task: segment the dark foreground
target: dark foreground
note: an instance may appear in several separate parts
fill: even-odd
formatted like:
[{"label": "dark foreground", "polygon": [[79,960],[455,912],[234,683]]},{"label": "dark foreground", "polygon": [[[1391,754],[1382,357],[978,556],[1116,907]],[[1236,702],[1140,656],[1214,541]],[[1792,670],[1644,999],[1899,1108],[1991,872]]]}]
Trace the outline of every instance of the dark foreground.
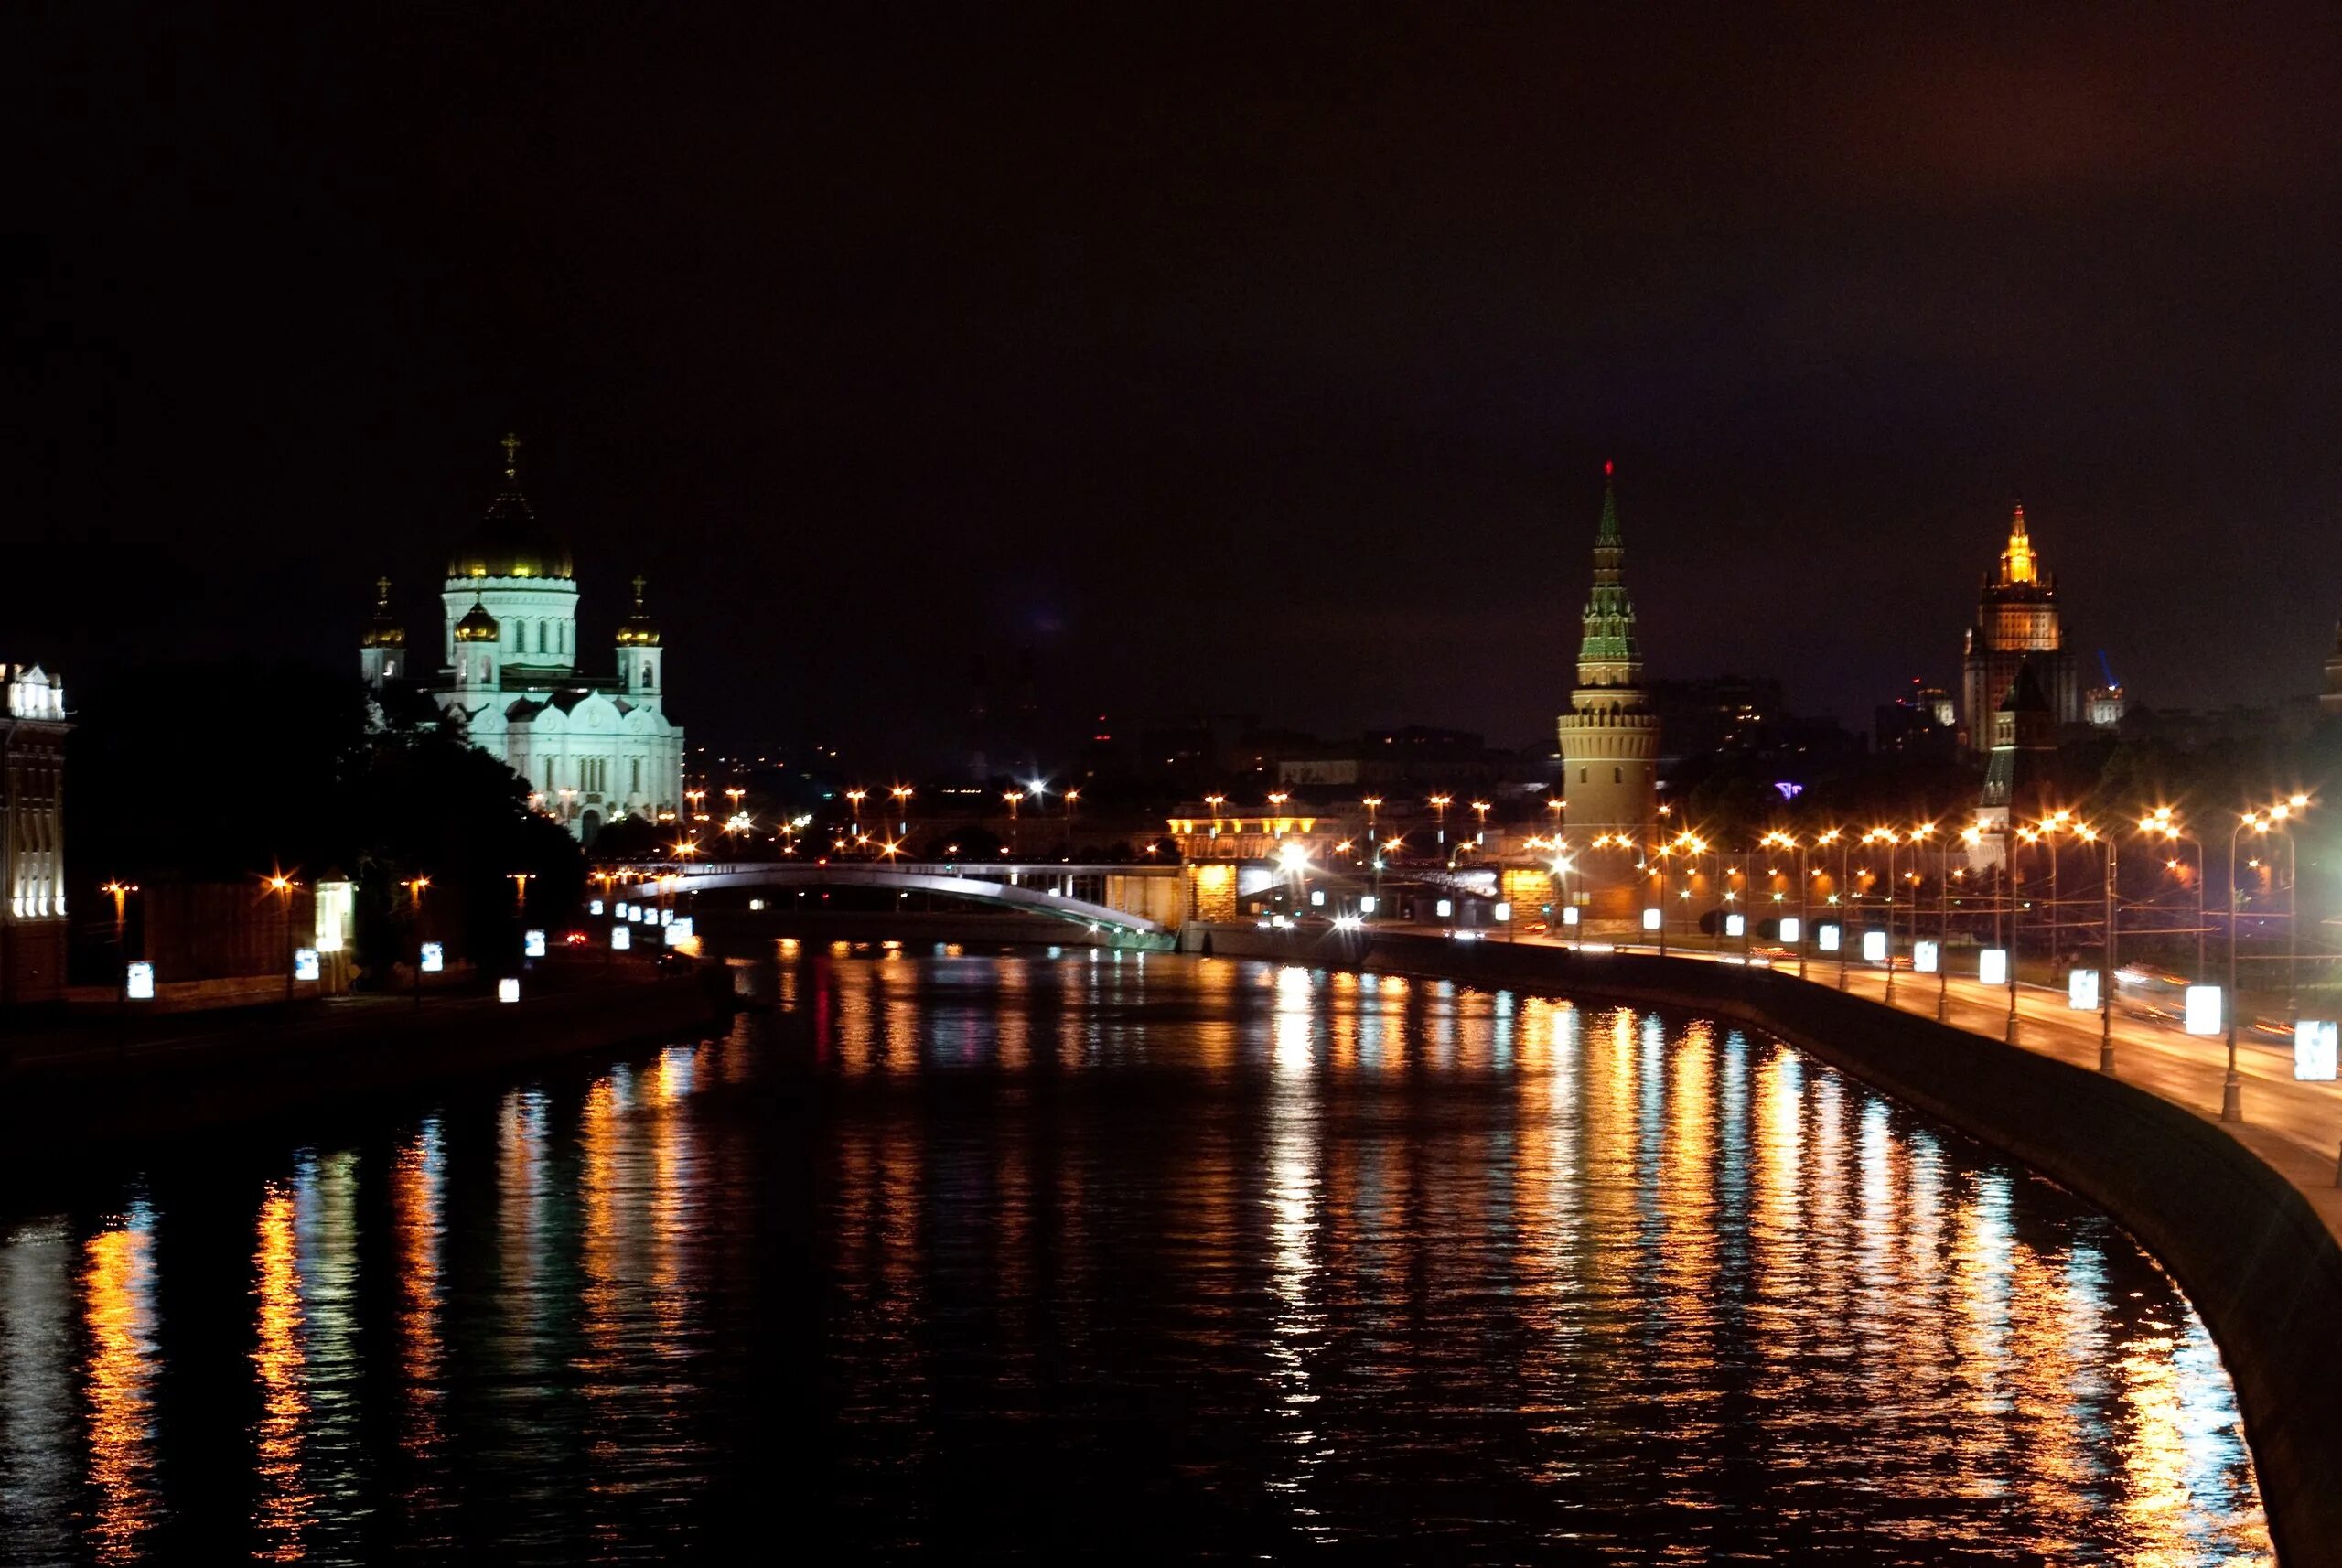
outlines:
[{"label": "dark foreground", "polygon": [[1775,1044],[1712,1026],[1395,980],[1069,950],[1060,959],[792,959],[768,983],[779,1007],[714,1042],[637,1053],[242,1136],[149,1150],[131,1167],[19,1175],[0,1264],[0,1527],[12,1560],[638,1560],[737,1552],[736,1530],[819,1557],[1301,1556],[1400,1561],[2217,1562],[2266,1560],[2267,1545],[2227,1375],[2186,1302],[2119,1229],[2070,1197]]}]

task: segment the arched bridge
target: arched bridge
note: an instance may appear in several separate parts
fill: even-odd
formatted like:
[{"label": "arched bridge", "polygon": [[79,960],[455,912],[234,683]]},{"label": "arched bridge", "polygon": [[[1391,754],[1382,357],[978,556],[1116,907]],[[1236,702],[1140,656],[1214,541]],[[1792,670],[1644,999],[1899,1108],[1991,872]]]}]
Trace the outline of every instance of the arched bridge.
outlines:
[{"label": "arched bridge", "polygon": [[660,893],[816,887],[854,887],[929,895],[1003,909],[1039,914],[1123,935],[1167,939],[1185,917],[1185,886],[1179,867],[1035,863],[992,865],[857,861],[786,860],[775,862],[725,862],[627,866],[617,874],[634,897]]}]

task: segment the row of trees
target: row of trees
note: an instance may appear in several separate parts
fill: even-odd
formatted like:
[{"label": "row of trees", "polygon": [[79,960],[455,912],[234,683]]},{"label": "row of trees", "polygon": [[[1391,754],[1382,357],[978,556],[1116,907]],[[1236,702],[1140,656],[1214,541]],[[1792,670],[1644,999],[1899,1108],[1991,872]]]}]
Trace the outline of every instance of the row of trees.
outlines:
[{"label": "row of trees", "polygon": [[[578,908],[585,883],[584,859],[564,828],[529,807],[525,781],[438,724],[429,703],[395,692],[383,701],[384,725],[372,725],[363,686],[298,664],[232,663],[163,668],[127,684],[84,692],[70,746],[66,791],[67,863],[78,937],[111,931],[113,906],[102,884],[249,880],[261,897],[265,876],[279,870],[305,885],[338,877],[355,883],[357,962],[378,983],[424,939],[490,966],[518,956],[523,925],[553,925]],[[428,878],[419,912],[411,884]]]}]

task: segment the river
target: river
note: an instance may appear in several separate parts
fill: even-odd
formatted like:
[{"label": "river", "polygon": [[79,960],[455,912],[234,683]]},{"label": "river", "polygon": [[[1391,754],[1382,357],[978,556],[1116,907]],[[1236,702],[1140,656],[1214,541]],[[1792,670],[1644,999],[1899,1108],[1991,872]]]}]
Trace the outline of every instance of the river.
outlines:
[{"label": "river", "polygon": [[2068,1194],[1772,1040],[1702,1020],[1420,982],[1155,955],[798,950],[756,973],[770,1004],[717,1040],[646,1048],[16,1176],[0,1249],[0,1530],[12,1562],[647,1561],[784,1550],[816,1560],[1298,1557],[1380,1562],[2268,1563],[2272,1557],[2230,1385],[2210,1337],[2170,1280],[2117,1225]]}]

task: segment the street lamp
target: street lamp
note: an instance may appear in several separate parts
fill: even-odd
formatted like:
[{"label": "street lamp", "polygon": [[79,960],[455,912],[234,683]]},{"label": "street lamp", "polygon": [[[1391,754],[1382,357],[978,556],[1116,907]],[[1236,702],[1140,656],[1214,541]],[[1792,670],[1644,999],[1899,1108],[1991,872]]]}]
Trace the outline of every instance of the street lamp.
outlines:
[{"label": "street lamp", "polygon": [[852,834],[858,837],[862,832],[859,821],[860,807],[866,795],[866,790],[859,787],[847,789],[844,793],[852,806]]},{"label": "street lamp", "polygon": [[[294,880],[280,871],[273,874],[264,879],[269,889],[277,895],[288,948],[295,946],[290,923],[290,894],[296,885]],[[288,1005],[295,1000],[295,966],[293,954],[288,950],[286,964],[285,1000]]]},{"label": "street lamp", "polygon": [[1807,971],[1807,948],[1810,940],[1810,884],[1808,865],[1809,845],[1805,840],[1787,831],[1774,830],[1763,835],[1759,843],[1766,847],[1796,849],[1799,856],[1799,882],[1800,893],[1798,952],[1799,979],[1805,978]]},{"label": "street lamp", "polygon": [[427,875],[418,875],[408,880],[404,885],[409,888],[414,917],[418,945],[417,961],[415,965],[414,1000],[415,1007],[419,1009],[422,998],[423,945],[424,925],[423,920],[424,893],[432,883]]},{"label": "street lamp", "polygon": [[2206,871],[2202,842],[2186,834],[2170,806],[2158,806],[2138,822],[2142,832],[2150,838],[2161,837],[2165,842],[2190,844],[2197,850],[2197,910],[2196,919],[2197,955],[2192,978],[2199,983],[2204,980],[2206,935],[2208,920],[2206,907]]},{"label": "street lamp", "polygon": [[2310,804],[2308,797],[2298,793],[2267,807],[2242,813],[2232,832],[2228,868],[2229,892],[2227,1059],[2221,1121],[2241,1122],[2241,1082],[2237,1063],[2237,1015],[2238,1012],[2237,947],[2240,906],[2235,864],[2239,836],[2248,827],[2261,836],[2275,832],[2283,836],[2288,851],[2288,1014],[2296,1012],[2294,977],[2298,953],[2294,903],[2297,898],[2297,865],[2290,822]]},{"label": "street lamp", "polygon": [[896,802],[898,820],[898,832],[907,839],[908,831],[908,802],[915,792],[913,787],[897,784],[890,789],[890,793]]},{"label": "street lamp", "polygon": [[1444,828],[1445,811],[1453,798],[1445,794],[1434,794],[1428,799],[1435,812],[1437,843],[1444,847],[1445,843]]}]

